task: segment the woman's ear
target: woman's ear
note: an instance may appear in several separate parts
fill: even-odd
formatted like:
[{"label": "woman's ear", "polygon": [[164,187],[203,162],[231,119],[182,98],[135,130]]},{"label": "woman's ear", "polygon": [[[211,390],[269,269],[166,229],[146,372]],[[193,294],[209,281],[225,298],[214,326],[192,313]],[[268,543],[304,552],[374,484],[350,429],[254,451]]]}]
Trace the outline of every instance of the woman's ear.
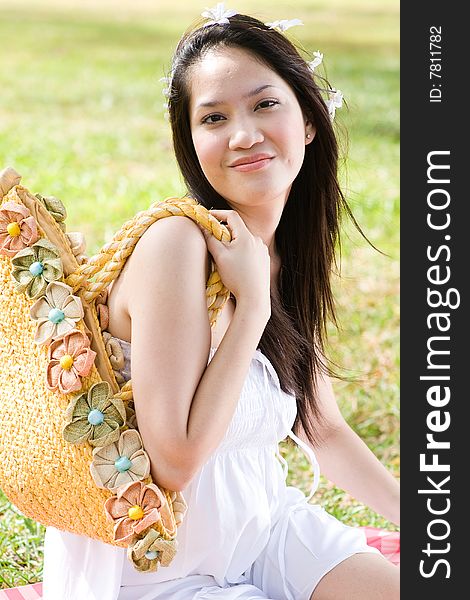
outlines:
[{"label": "woman's ear", "polygon": [[311,122],[307,121],[306,120],[305,127],[305,143],[306,145],[310,144],[313,140],[316,134],[316,129]]}]

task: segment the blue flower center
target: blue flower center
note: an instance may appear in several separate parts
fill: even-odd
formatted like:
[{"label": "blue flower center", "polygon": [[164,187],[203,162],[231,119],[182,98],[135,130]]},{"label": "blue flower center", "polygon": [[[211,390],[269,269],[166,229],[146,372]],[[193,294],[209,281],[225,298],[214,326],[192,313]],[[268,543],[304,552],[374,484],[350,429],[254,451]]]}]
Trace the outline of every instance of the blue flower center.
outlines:
[{"label": "blue flower center", "polygon": [[157,558],[158,554],[158,552],[157,551],[153,551],[149,550],[145,553],[145,557],[150,560]]},{"label": "blue flower center", "polygon": [[127,456],[123,455],[124,456],[121,456],[116,460],[114,464],[116,469],[120,472],[125,472],[132,466],[132,462],[130,460]]},{"label": "blue flower center", "polygon": [[44,268],[42,263],[38,261],[32,263],[29,268],[30,273],[35,277],[41,274],[42,274]]},{"label": "blue flower center", "polygon": [[100,425],[104,420],[104,414],[100,411],[96,409],[94,409],[89,412],[88,417],[88,422],[92,425]]},{"label": "blue flower center", "polygon": [[48,318],[52,323],[57,324],[63,321],[65,317],[65,315],[63,311],[59,309],[55,308],[52,308],[49,313]]}]

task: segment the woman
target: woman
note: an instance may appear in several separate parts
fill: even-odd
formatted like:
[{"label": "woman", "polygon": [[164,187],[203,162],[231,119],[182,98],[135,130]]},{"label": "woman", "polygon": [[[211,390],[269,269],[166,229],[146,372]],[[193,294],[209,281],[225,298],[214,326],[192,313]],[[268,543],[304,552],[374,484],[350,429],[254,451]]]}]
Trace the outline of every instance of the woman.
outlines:
[{"label": "woman", "polygon": [[[132,364],[132,380],[137,419],[144,446],[151,459],[153,480],[162,487],[183,492],[189,508],[178,534],[179,550],[169,566],[150,573],[137,573],[124,557],[125,550],[48,528],[46,537],[45,600],[87,598],[130,600],[214,598],[314,600],[398,598],[398,570],[366,544],[362,531],[343,525],[293,487],[287,487],[277,444],[288,435],[304,448],[311,459],[315,475],[313,493],[318,483],[318,466],[313,448],[326,476],[393,522],[398,523],[398,484],[347,425],[334,401],[324,349],[326,322],[335,315],[330,280],[341,210],[349,211],[337,183],[337,147],[328,107],[308,65],[282,32],[255,19],[230,12],[190,30],[180,41],[174,58],[169,91],[169,109],[176,157],[190,194],[228,226],[232,239],[226,244],[205,233],[190,219],[160,219],[143,235],[109,294],[109,333],[120,340],[127,357],[127,378]],[[205,291],[212,257],[231,296],[212,331],[208,322]]]}]

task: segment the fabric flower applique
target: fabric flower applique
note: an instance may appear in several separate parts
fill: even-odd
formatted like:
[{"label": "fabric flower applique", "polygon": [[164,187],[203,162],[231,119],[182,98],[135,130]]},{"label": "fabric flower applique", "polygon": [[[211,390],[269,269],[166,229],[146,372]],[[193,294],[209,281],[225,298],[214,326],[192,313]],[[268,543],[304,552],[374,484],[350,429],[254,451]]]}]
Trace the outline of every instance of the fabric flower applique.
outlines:
[{"label": "fabric flower applique", "polygon": [[135,410],[134,403],[132,402],[127,402],[126,405],[126,424],[129,429],[134,429],[138,430],[138,425]]},{"label": "fabric flower applique", "polygon": [[34,299],[44,294],[48,283],[56,281],[62,278],[63,274],[62,264],[57,248],[45,238],[41,238],[30,247],[20,250],[12,260],[12,276],[15,288],[19,292],[24,292],[29,299]]},{"label": "fabric flower applique", "polygon": [[70,246],[72,252],[76,259],[79,264],[82,264],[87,261],[87,257],[85,253],[86,247],[86,241],[83,233],[79,232],[69,232],[65,234]]},{"label": "fabric flower applique", "polygon": [[236,10],[230,9],[225,9],[225,3],[218,3],[214,8],[210,9],[206,8],[207,9],[200,14],[204,17],[210,19],[210,22],[204,23],[203,27],[215,24],[229,24],[229,18],[238,14]]},{"label": "fabric flower applique", "polygon": [[170,565],[177,551],[178,544],[176,539],[170,540],[166,540],[154,529],[149,529],[145,536],[128,547],[127,552],[128,558],[139,572],[153,572],[157,571],[160,565],[166,567]]},{"label": "fabric flower applique", "polygon": [[343,95],[341,91],[333,89],[328,91],[329,97],[326,103],[327,105],[329,114],[331,119],[333,120],[335,116],[336,109],[342,107],[343,99]]},{"label": "fabric flower applique", "polygon": [[65,335],[62,339],[58,339],[52,342],[48,350],[48,357],[49,363],[47,368],[46,381],[47,388],[54,391],[58,388],[61,393],[66,394],[71,392],[80,390],[82,386],[81,378],[89,375],[95,359],[96,354],[90,347],[90,342],[86,334],[74,329]]},{"label": "fabric flower applique", "polygon": [[107,499],[104,505],[105,511],[109,520],[114,521],[114,540],[118,542],[130,540],[134,535],[138,535],[159,521],[165,515],[166,519],[172,514],[166,498],[156,484],[144,484],[140,481],[131,483],[119,489],[116,496]]},{"label": "fabric flower applique", "polygon": [[98,447],[93,450],[93,460],[90,466],[90,471],[93,478],[98,487],[109,489],[114,492],[120,487],[129,483],[142,480],[149,476],[150,472],[150,461],[146,452],[144,451],[141,437],[138,431],[130,429],[121,433],[118,443],[110,444],[104,447]]},{"label": "fabric flower applique", "polygon": [[54,219],[62,231],[65,232],[66,229],[65,222],[67,215],[66,209],[62,201],[57,198],[53,196],[43,196],[37,193],[35,196],[44,206]]},{"label": "fabric flower applique", "polygon": [[116,442],[120,435],[120,428],[125,424],[126,413],[123,401],[119,398],[113,397],[109,383],[102,381],[91,386],[89,390],[73,398],[66,409],[65,414],[66,425],[63,430],[63,437],[67,441],[76,445],[87,441],[93,446],[104,446]]},{"label": "fabric flower applique", "polygon": [[174,515],[177,527],[179,527],[182,523],[185,515],[186,515],[188,507],[186,502],[181,492],[170,492],[171,501],[174,513]]},{"label": "fabric flower applique", "polygon": [[0,209],[0,254],[12,257],[25,248],[30,246],[39,239],[36,222],[28,208],[20,204],[13,202],[5,202]]},{"label": "fabric flower applique", "polygon": [[83,318],[84,312],[80,298],[71,294],[72,288],[64,283],[60,282],[52,282],[47,286],[45,295],[38,299],[32,306],[30,310],[31,319],[38,321],[38,324],[35,336],[35,343],[39,345],[48,344],[52,339],[60,338],[69,332],[75,329],[77,322]]},{"label": "fabric flower applique", "polygon": [[104,288],[100,293],[95,300],[95,306],[100,327],[102,331],[107,330],[109,323],[109,308],[107,304],[108,296],[108,290]]},{"label": "fabric flower applique", "polygon": [[289,19],[278,20],[269,23],[265,23],[265,25],[272,29],[278,29],[281,33],[292,27],[295,26],[303,25],[303,23],[300,19],[296,19],[287,20]]}]

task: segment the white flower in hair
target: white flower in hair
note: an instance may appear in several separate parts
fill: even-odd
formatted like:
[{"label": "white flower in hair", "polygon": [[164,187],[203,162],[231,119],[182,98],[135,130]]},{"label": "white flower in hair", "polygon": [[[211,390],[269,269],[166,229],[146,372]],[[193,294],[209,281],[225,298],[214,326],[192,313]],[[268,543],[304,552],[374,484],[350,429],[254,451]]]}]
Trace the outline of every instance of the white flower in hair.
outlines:
[{"label": "white flower in hair", "polygon": [[165,87],[161,90],[165,97],[169,98],[170,94],[171,82],[171,78],[169,77],[163,77],[159,79],[159,81],[166,84],[166,87]]},{"label": "white flower in hair", "polygon": [[329,98],[326,102],[331,119],[334,119],[336,110],[337,108],[341,108],[343,103],[343,95],[341,91],[333,89],[328,91]]},{"label": "white flower in hair", "polygon": [[265,25],[272,29],[277,29],[281,32],[285,31],[291,27],[299,25],[303,25],[303,22],[299,19],[294,19],[288,20],[287,18],[283,20],[279,20],[269,23],[265,23]]},{"label": "white flower in hair", "polygon": [[322,63],[323,59],[323,55],[324,54],[319,51],[313,52],[314,60],[308,63],[309,69],[313,72],[317,66],[318,66]]},{"label": "white flower in hair", "polygon": [[232,9],[225,9],[225,4],[221,2],[211,9],[207,9],[200,14],[204,17],[211,20],[203,25],[203,27],[215,24],[228,24],[230,23],[228,18],[234,16],[239,13]]}]

